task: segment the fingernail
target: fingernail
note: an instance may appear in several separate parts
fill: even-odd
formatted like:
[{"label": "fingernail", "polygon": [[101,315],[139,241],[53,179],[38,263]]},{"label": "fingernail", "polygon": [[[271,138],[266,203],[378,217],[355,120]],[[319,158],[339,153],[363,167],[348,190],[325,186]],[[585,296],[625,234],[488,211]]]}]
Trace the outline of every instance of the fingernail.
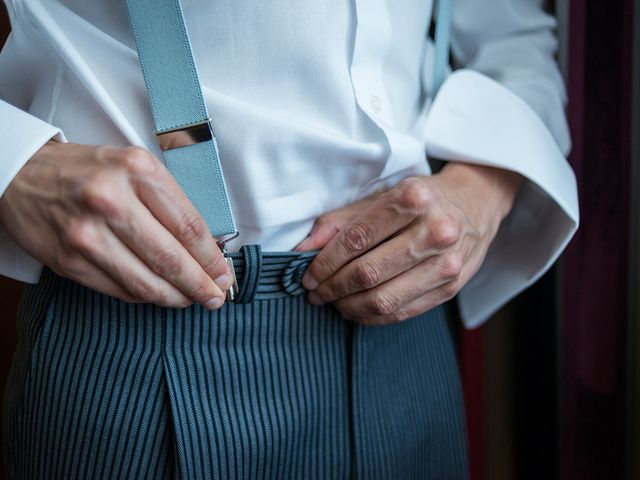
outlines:
[{"label": "fingernail", "polygon": [[223,303],[222,299],[218,297],[215,297],[210,300],[204,303],[203,306],[208,309],[210,310],[214,310],[219,308]]},{"label": "fingernail", "polygon": [[305,273],[302,280],[302,284],[305,288],[309,290],[313,290],[317,287],[319,283],[318,282],[309,272]]},{"label": "fingernail", "polygon": [[227,274],[223,274],[216,278],[214,281],[218,286],[218,287],[224,291],[228,290],[231,286],[232,282],[231,276]]},{"label": "fingernail", "polygon": [[308,300],[311,304],[319,306],[324,304],[324,302],[319,295],[318,295],[314,292],[309,292],[308,295]]}]

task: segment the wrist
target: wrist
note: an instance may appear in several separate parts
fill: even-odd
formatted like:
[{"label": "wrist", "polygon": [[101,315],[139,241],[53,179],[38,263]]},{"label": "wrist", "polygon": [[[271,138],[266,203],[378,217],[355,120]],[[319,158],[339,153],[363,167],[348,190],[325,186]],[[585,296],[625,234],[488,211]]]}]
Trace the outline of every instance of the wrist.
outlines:
[{"label": "wrist", "polygon": [[457,162],[448,162],[438,175],[450,185],[450,190],[457,192],[460,196],[467,212],[477,219],[477,225],[489,225],[491,230],[496,230],[500,223],[510,212],[523,179],[521,175],[511,171],[487,166]]}]

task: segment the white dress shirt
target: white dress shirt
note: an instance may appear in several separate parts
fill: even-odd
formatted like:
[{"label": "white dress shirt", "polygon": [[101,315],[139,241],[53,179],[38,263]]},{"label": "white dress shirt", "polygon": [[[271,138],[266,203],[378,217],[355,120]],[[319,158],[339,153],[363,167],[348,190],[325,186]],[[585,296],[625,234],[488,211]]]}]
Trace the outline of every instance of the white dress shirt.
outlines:
[{"label": "white dress shirt", "polygon": [[[455,0],[451,50],[458,69],[448,77],[434,101],[430,101],[433,46],[427,35],[432,9],[432,0],[307,0],[303,2],[238,0],[183,0],[183,7],[208,108],[213,120],[232,206],[241,236],[230,244],[231,251],[243,244],[261,243],[264,250],[290,250],[308,234],[316,217],[408,176],[431,173],[426,156],[493,166],[518,172],[527,178],[510,215],[505,219],[481,268],[457,297],[466,327],[478,326],[498,308],[537,279],[556,259],[578,226],[578,209],[575,178],[565,158],[570,143],[563,110],[565,95],[562,79],[553,57],[556,47],[555,20],[543,12],[540,0]],[[0,58],[0,195],[27,160],[50,138],[88,144],[141,145],[159,155],[147,97],[123,0],[7,0],[13,29]],[[0,273],[26,282],[37,282],[42,266],[18,247],[4,230],[0,229]]]}]

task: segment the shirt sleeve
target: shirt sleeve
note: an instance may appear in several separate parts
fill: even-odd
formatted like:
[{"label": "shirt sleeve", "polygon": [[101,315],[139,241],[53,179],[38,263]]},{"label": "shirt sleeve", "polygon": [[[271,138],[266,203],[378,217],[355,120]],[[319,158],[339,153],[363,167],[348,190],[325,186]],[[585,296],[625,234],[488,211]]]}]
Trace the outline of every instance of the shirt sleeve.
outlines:
[{"label": "shirt sleeve", "polygon": [[479,271],[457,295],[463,322],[468,329],[480,325],[505,303],[537,280],[556,260],[578,227],[579,213],[575,176],[565,157],[570,149],[570,138],[564,112],[565,92],[563,81],[554,57],[557,44],[553,31],[556,25],[554,18],[544,12],[540,2],[528,0],[492,0],[484,2],[456,0],[452,28],[452,50],[454,63],[462,67],[449,76],[435,98],[425,125],[427,155],[450,161],[459,161],[502,168],[521,174],[525,179],[511,212],[503,222]]},{"label": "shirt sleeve", "polygon": [[[0,162],[0,196],[4,193],[9,184],[28,160],[51,138],[55,138],[60,141],[64,141],[61,131],[55,127],[19,109],[4,101],[0,100],[0,144],[4,150]],[[0,274],[25,282],[37,282],[42,266],[34,259],[20,248],[0,223]]]},{"label": "shirt sleeve", "polygon": [[[9,4],[9,11],[12,21],[13,30],[0,53],[0,143],[2,150],[0,157],[0,196],[3,194],[13,179],[30,158],[48,141],[52,138],[62,141],[66,141],[60,129],[44,120],[50,110],[34,99],[34,82],[38,79],[37,68],[49,68],[34,54],[37,49],[32,43]],[[37,282],[43,266],[24,251],[12,238],[0,222],[0,275],[31,283]]]}]

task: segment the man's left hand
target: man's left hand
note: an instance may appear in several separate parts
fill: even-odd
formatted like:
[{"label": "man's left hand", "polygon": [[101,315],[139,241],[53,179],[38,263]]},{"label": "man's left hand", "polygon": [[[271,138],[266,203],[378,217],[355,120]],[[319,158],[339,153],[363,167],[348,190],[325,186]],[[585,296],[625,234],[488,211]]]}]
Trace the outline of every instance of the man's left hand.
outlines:
[{"label": "man's left hand", "polygon": [[384,192],[373,195],[319,217],[308,237],[297,246],[295,250],[321,249],[303,277],[303,285],[309,290],[308,299],[313,304],[333,303],[344,318],[368,325],[380,325],[398,322],[425,312],[454,297],[478,270],[503,218],[509,213],[522,179],[518,174],[494,168],[454,162],[447,164],[439,174],[406,178]]}]

